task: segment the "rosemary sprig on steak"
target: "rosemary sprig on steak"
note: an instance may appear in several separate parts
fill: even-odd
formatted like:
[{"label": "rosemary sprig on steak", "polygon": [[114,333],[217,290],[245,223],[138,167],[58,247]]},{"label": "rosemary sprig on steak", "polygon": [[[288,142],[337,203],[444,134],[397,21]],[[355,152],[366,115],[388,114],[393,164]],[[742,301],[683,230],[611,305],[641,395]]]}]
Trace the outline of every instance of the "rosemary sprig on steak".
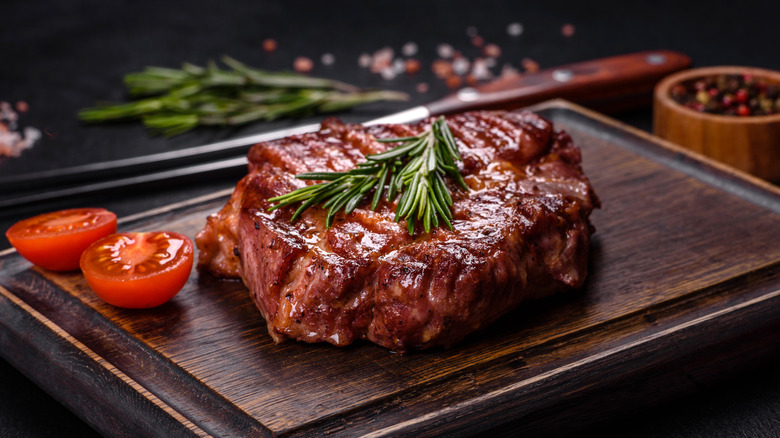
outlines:
[{"label": "rosemary sprig on steak", "polygon": [[214,62],[205,67],[185,63],[180,69],[148,67],[142,72],[126,74],[124,81],[131,95],[145,98],[123,104],[98,106],[81,110],[79,114],[80,119],[87,122],[101,122],[130,119],[140,119],[151,131],[168,136],[178,135],[201,125],[239,125],[258,120],[271,120],[281,117],[295,117],[318,113],[334,112],[362,104],[382,100],[407,100],[407,95],[399,92],[376,90],[363,91],[354,86],[337,81],[294,74],[269,72],[249,67],[238,61],[224,56],[222,61],[230,68],[221,70]]},{"label": "rosemary sprig on steak", "polygon": [[448,175],[454,179],[461,188],[468,191],[468,187],[459,172],[455,163],[460,157],[455,141],[444,117],[440,117],[432,124],[431,128],[417,136],[401,138],[384,138],[376,141],[400,144],[384,152],[367,156],[367,161],[346,172],[315,172],[299,174],[296,178],[306,180],[323,180],[328,182],[307,186],[268,200],[277,203],[270,211],[286,206],[301,203],[290,220],[295,221],[308,207],[319,205],[328,210],[326,226],[330,227],[337,213],[342,210],[347,214],[351,213],[373,189],[371,210],[375,210],[383,195],[391,202],[400,194],[395,214],[395,221],[407,220],[409,234],[414,234],[416,221],[421,221],[426,232],[438,226],[442,222],[452,229],[452,199],[444,179]]}]

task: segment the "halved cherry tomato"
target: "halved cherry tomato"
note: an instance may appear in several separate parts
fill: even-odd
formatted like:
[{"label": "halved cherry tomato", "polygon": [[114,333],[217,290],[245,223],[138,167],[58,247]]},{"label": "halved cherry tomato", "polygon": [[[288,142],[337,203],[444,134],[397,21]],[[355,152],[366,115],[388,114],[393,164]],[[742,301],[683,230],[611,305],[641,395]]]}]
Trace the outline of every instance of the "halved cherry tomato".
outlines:
[{"label": "halved cherry tomato", "polygon": [[170,300],[181,290],[190,275],[193,263],[193,246],[191,240],[182,234],[170,232],[114,233],[93,243],[82,255],[80,265],[87,282],[92,289],[101,299],[114,306],[126,308],[148,308],[158,306]]},{"label": "halved cherry tomato", "polygon": [[47,213],[26,219],[16,223],[6,231],[6,236],[10,242],[25,259],[43,268],[56,271],[66,271],[78,269],[80,257],[86,248],[95,241],[117,231],[117,219],[115,214],[101,208],[81,208],[79,209],[70,209]]}]

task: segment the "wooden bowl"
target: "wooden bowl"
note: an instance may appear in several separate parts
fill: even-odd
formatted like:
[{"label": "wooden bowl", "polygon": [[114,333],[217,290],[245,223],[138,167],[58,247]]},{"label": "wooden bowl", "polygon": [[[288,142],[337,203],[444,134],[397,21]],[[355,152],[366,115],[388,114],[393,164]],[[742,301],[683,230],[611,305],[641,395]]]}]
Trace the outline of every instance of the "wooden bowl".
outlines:
[{"label": "wooden bowl", "polygon": [[692,69],[671,75],[657,84],[654,93],[654,133],[660,137],[762,178],[776,183],[780,183],[780,114],[753,116],[733,116],[704,113],[685,107],[671,98],[671,89],[674,85],[704,77],[726,74],[749,74],[758,79],[771,83],[780,84],[780,72],[756,68],[732,66],[720,66]]}]

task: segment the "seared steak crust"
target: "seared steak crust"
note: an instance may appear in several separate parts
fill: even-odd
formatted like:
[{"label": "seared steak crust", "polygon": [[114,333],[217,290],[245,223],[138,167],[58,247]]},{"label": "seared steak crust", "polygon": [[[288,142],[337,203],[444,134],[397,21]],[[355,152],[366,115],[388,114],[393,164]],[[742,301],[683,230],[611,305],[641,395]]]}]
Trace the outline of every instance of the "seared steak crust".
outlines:
[{"label": "seared steak crust", "polygon": [[415,135],[430,127],[432,118],[414,124],[373,126],[345,125],[334,119],[325,120],[319,132],[257,144],[249,152],[249,174],[240,181],[225,208],[211,216],[197,238],[200,267],[218,276],[242,278],[262,314],[275,341],[294,339],[309,342],[325,341],[341,347],[363,338],[396,351],[451,345],[518,306],[521,301],[581,286],[586,276],[589,238],[593,230],[587,218],[599,202],[580,166],[580,153],[566,133],[554,130],[549,122],[529,112],[474,112],[448,117],[447,121],[457,141],[463,159],[459,169],[470,189],[467,193],[450,184],[453,200],[454,231],[441,227],[424,234],[419,225],[413,237],[407,234],[405,221],[394,222],[395,203],[383,201],[374,212],[368,202],[347,216],[341,212],[330,229],[324,228],[326,210],[311,207],[296,222],[289,222],[295,208],[283,208],[269,213],[269,199],[310,183],[293,178],[297,173],[317,171],[345,171],[388,146],[374,139]]}]

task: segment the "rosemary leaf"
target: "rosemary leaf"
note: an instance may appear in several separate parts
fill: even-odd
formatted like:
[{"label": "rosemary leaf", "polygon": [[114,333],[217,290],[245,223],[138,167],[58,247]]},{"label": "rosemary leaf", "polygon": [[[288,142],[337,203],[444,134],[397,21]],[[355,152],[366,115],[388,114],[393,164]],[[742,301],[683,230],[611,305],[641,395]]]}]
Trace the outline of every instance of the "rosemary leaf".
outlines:
[{"label": "rosemary leaf", "polygon": [[381,170],[379,179],[371,205],[371,209],[375,210],[381,200],[382,195],[389,171],[389,167],[387,163],[383,163],[382,170]]},{"label": "rosemary leaf", "polygon": [[358,204],[364,197],[366,193],[372,189],[377,182],[377,179],[374,177],[369,177],[365,179],[365,182],[361,185],[360,189],[356,195],[352,197],[346,205],[344,209],[345,214],[349,214],[353,212],[357,208]]},{"label": "rosemary leaf", "polygon": [[[296,176],[297,179],[308,180],[326,180],[331,181],[339,178],[348,174],[347,172],[313,172],[309,173],[303,173]],[[308,187],[313,187],[312,185]]]},{"label": "rosemary leaf", "polygon": [[[181,69],[149,67],[140,72],[126,74],[124,82],[131,96],[144,98],[132,102],[110,105],[100,105],[82,110],[77,114],[81,120],[90,123],[104,122],[123,119],[141,119],[152,132],[167,135],[176,135],[202,125],[235,126],[261,120],[268,121],[283,117],[299,117],[317,113],[335,112],[366,103],[384,100],[406,100],[409,96],[399,92],[376,90],[362,91],[354,86],[338,81],[283,72],[268,72],[250,67],[230,57],[223,57],[222,62],[229,68],[223,69],[212,61],[205,67],[184,63]],[[172,116],[172,112],[181,117],[187,116],[187,122]]]},{"label": "rosemary leaf", "polygon": [[416,222],[421,222],[426,233],[442,224],[452,229],[452,210],[453,200],[443,179],[444,174],[451,175],[464,190],[469,190],[455,164],[455,159],[459,159],[457,145],[443,117],[434,122],[429,130],[417,136],[378,140],[385,143],[400,143],[384,152],[367,156],[367,161],[346,172],[313,172],[297,175],[298,179],[331,181],[301,188],[268,200],[277,204],[270,207],[269,211],[301,202],[291,220],[296,220],[307,208],[318,205],[327,210],[326,226],[330,227],[340,211],[348,214],[354,211],[370,191],[374,190],[371,205],[372,211],[377,208],[385,192],[388,202],[393,202],[398,193],[402,194],[396,206],[395,221],[407,220],[407,231],[413,235]]}]

